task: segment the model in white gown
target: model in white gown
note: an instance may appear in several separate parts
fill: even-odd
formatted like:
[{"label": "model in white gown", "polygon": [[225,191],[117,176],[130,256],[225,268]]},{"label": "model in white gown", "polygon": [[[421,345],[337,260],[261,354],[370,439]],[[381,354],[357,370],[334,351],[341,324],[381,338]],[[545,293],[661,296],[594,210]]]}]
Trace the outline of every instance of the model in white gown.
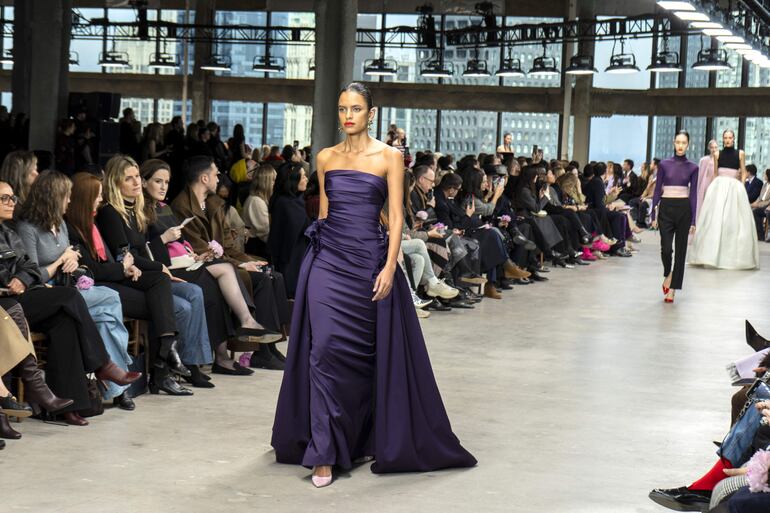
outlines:
[{"label": "model in white gown", "polygon": [[734,148],[734,133],[728,129],[723,135],[724,149],[714,155],[716,176],[706,191],[702,206],[698,209],[697,228],[688,260],[690,264],[720,269],[747,270],[759,268],[759,251],[754,220],[742,177],[745,173],[744,153]]}]

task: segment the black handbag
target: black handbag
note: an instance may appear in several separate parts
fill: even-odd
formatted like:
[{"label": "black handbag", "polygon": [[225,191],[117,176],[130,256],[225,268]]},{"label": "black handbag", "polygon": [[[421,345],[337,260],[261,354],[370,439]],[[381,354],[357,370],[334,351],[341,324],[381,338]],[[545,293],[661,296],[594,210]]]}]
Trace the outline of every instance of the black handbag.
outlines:
[{"label": "black handbag", "polygon": [[87,387],[89,403],[89,407],[78,412],[81,417],[92,417],[104,414],[104,403],[103,403],[101,386],[96,378],[90,377],[92,378],[87,378]]},{"label": "black handbag", "polygon": [[53,285],[56,286],[70,287],[75,288],[80,277],[84,276],[93,277],[87,266],[81,265],[71,273],[58,272],[53,279]]}]

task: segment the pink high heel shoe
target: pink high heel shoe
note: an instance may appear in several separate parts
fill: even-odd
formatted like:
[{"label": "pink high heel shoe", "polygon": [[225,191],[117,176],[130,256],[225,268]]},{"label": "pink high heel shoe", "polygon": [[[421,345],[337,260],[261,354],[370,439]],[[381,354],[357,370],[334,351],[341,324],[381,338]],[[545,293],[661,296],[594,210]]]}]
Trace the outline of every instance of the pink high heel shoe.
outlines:
[{"label": "pink high heel shoe", "polygon": [[322,488],[328,486],[332,483],[333,479],[333,475],[326,476],[324,477],[320,476],[312,475],[311,479],[313,484],[317,488]]}]

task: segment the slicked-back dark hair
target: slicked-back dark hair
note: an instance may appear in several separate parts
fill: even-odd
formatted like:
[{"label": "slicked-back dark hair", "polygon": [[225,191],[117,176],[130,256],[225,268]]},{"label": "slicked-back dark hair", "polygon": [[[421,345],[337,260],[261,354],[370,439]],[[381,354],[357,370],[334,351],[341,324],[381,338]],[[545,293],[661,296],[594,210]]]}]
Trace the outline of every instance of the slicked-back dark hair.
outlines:
[{"label": "slicked-back dark hair", "polygon": [[201,175],[202,175],[210,168],[213,163],[213,159],[210,157],[202,155],[194,156],[185,161],[184,170],[185,177],[188,184],[193,184],[197,182]]},{"label": "slicked-back dark hair", "polygon": [[340,91],[340,95],[344,92],[352,92],[356,93],[360,95],[364,98],[366,102],[367,110],[371,110],[373,106],[373,99],[372,94],[369,88],[364,84],[360,82],[355,81],[348,84]]}]

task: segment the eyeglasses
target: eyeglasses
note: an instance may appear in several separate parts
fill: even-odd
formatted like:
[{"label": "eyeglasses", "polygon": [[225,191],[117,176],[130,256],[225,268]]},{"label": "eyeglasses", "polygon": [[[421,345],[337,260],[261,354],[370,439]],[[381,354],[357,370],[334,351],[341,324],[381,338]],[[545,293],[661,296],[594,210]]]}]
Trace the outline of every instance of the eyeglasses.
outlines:
[{"label": "eyeglasses", "polygon": [[1,195],[0,198],[0,204],[7,205],[11,203],[15,204],[18,203],[18,197],[15,195],[9,195],[5,194],[7,195]]}]

